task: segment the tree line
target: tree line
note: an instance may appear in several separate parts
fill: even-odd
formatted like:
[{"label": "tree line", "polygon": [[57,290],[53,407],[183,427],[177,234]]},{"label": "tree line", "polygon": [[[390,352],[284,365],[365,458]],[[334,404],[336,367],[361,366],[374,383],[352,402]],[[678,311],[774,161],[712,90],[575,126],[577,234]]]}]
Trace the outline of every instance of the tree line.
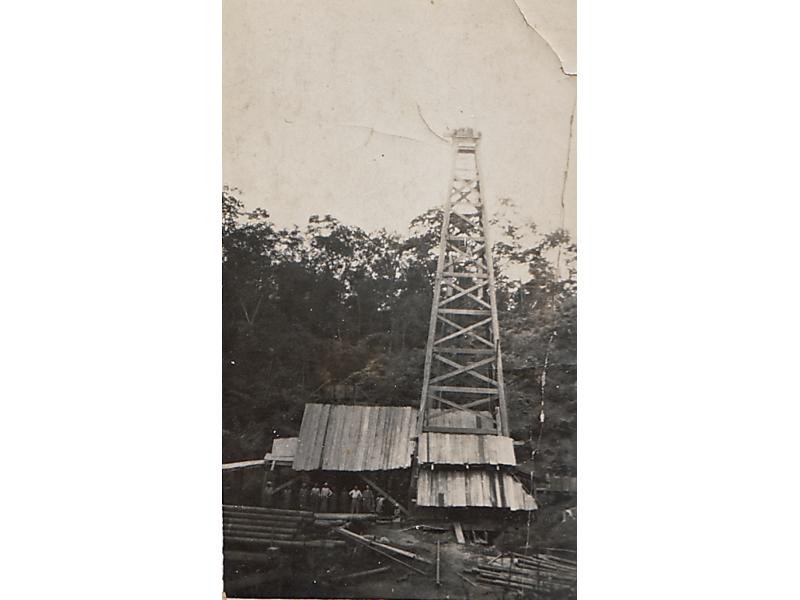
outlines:
[{"label": "tree line", "polygon": [[[222,190],[222,331],[223,461],[261,457],[275,436],[297,435],[305,403],[324,400],[332,386],[355,391],[353,400],[366,404],[418,406],[443,211],[433,208],[413,219],[404,235],[384,230],[371,232],[341,222],[332,215],[312,215],[305,226],[277,227],[264,209],[245,210],[237,189]],[[506,392],[513,438],[526,441],[521,459],[538,447],[537,466],[558,473],[575,473],[576,385],[576,246],[566,231],[541,232],[534,222],[520,221],[513,202],[503,199],[491,225],[503,234],[493,243]],[[540,418],[544,397],[544,426]]]}]

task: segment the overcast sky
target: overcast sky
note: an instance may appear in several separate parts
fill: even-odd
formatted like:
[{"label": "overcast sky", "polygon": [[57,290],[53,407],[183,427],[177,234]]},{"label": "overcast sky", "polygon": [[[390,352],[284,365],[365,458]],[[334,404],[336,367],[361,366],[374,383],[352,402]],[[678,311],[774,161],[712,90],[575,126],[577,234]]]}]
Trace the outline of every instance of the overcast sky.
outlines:
[{"label": "overcast sky", "polygon": [[[471,126],[483,133],[479,153],[482,187],[490,207],[498,207],[498,198],[513,198],[523,219],[533,219],[546,230],[564,225],[575,233],[576,119],[570,146],[570,119],[574,109],[577,78],[563,73],[575,73],[575,0],[495,0],[323,0],[299,2],[280,0],[223,0],[223,182],[240,189],[247,207],[264,206],[278,225],[305,224],[311,214],[333,214],[348,224],[404,231],[413,217],[443,202],[451,174],[451,146],[437,137],[453,127]],[[570,168],[562,200],[562,190],[568,151]],[[526,24],[523,14],[541,35]]]}]

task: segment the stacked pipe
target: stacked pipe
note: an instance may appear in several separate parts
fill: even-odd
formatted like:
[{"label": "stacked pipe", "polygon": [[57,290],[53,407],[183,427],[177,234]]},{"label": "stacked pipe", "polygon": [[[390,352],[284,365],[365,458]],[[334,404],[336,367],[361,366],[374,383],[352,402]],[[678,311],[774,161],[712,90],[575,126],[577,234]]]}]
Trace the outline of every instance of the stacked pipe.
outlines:
[{"label": "stacked pipe", "polygon": [[573,561],[552,555],[540,554],[529,556],[513,554],[504,561],[495,565],[489,563],[464,571],[470,574],[477,575],[479,581],[492,585],[528,590],[532,589],[549,590],[572,588],[576,586],[577,572],[577,564]]},{"label": "stacked pipe", "polygon": [[225,543],[279,546],[335,546],[342,545],[329,540],[309,540],[304,530],[315,521],[312,512],[236,505],[223,505],[223,531]]}]

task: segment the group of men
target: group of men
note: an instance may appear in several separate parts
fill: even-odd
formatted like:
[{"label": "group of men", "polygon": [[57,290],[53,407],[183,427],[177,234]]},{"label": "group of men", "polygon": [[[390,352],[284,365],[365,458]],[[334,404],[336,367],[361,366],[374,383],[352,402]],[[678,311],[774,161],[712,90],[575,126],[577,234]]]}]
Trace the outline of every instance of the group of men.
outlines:
[{"label": "group of men", "polygon": [[342,486],[338,494],[326,481],[321,485],[315,482],[310,489],[307,482],[302,482],[295,502],[293,486],[288,485],[276,493],[272,482],[268,480],[261,503],[265,506],[304,510],[322,513],[330,512],[373,513],[384,515],[394,513],[387,499],[381,495],[376,498],[369,486],[364,486],[363,492],[356,484],[348,491],[346,486]]}]

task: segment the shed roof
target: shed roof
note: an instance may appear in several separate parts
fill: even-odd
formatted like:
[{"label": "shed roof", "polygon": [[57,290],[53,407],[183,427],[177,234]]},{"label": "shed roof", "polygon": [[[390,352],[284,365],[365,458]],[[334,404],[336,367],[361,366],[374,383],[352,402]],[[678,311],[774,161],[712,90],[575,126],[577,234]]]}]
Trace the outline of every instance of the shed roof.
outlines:
[{"label": "shed roof", "polygon": [[355,406],[319,404],[307,404],[304,412],[293,469],[299,471],[321,470],[336,471],[367,471],[386,470],[410,467],[412,451],[411,440],[415,427],[417,411],[411,407]]},{"label": "shed roof", "polygon": [[420,436],[418,458],[421,463],[460,465],[468,464],[473,465],[487,464],[492,465],[516,465],[512,438],[508,437],[493,435],[459,434],[449,433],[424,433]]},{"label": "shed roof", "polygon": [[264,460],[268,462],[275,462],[283,464],[287,463],[291,464],[294,460],[298,445],[298,437],[291,437],[289,438],[277,438],[273,440],[272,450],[265,455]]},{"label": "shed roof", "polygon": [[482,507],[505,508],[512,510],[534,510],[538,508],[535,500],[510,473],[478,469],[451,471],[422,469],[420,473],[417,490],[417,506],[454,508],[461,507]]}]

